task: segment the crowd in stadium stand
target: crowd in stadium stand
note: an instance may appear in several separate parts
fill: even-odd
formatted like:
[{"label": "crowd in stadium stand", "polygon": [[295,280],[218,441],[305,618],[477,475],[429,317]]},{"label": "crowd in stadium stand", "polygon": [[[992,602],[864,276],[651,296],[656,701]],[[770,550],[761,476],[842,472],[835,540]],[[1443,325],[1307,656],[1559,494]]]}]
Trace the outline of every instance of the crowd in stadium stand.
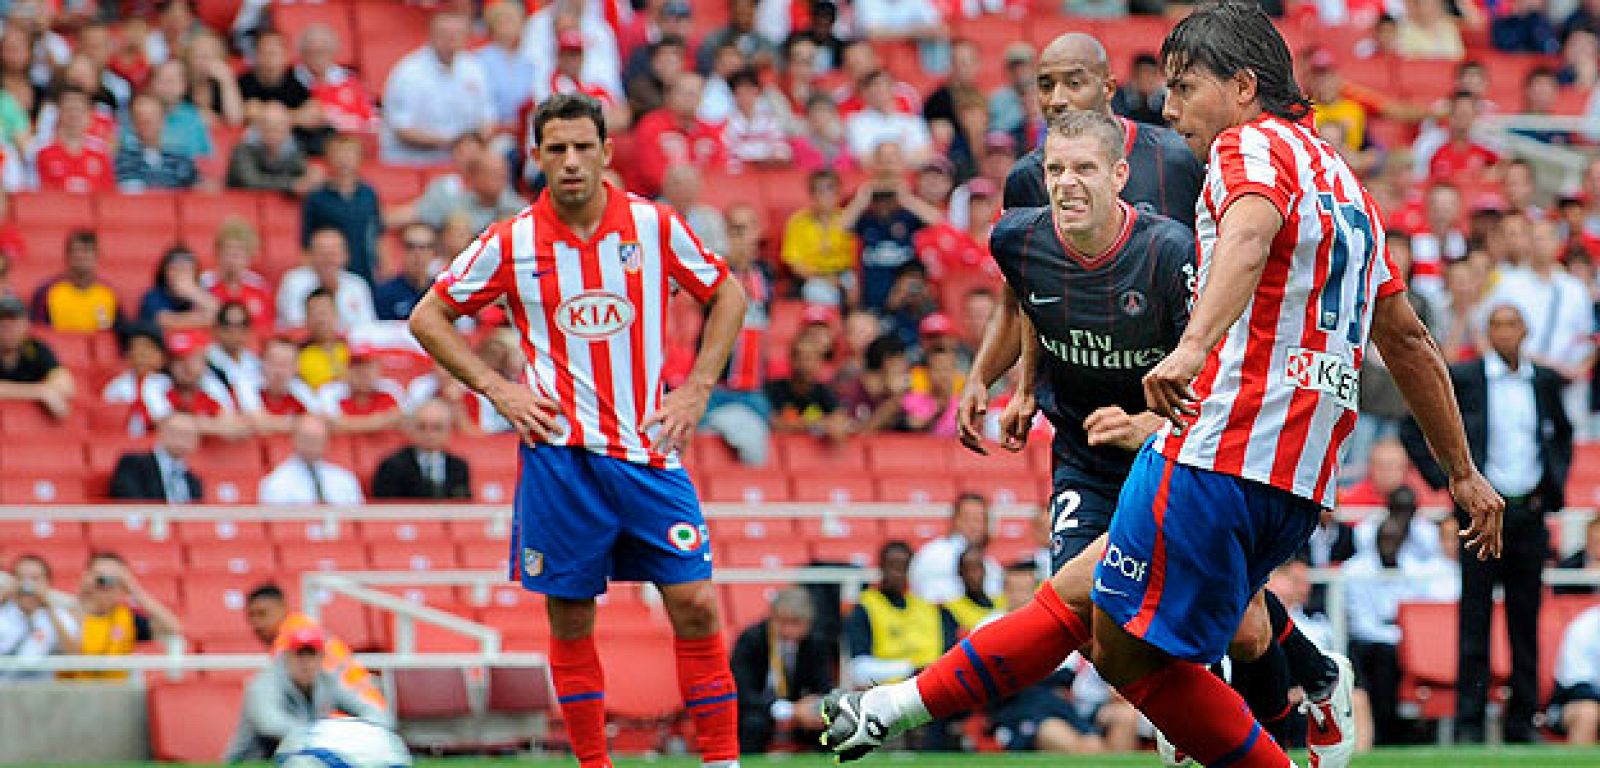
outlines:
[{"label": "crowd in stadium stand", "polygon": [[[524,152],[532,107],[552,93],[582,92],[601,100],[615,144],[613,183],[671,204],[729,265],[751,299],[743,333],[702,425],[747,466],[769,464],[774,435],[810,435],[834,445],[881,432],[955,437],[955,406],[1001,285],[986,242],[1013,162],[1040,144],[1044,119],[1034,89],[1035,41],[965,35],[989,21],[1091,14],[1108,31],[1124,16],[1182,12],[1177,2],[865,0],[584,0],[393,3],[410,28],[375,32],[319,16],[290,30],[278,8],[253,0],[220,17],[184,0],[10,0],[0,5],[0,399],[33,402],[57,420],[86,408],[114,415],[115,430],[156,440],[116,462],[108,498],[190,504],[211,497],[187,464],[200,443],[287,439],[253,497],[265,504],[360,504],[365,499],[470,499],[475,487],[451,437],[511,431],[486,400],[424,365],[397,365],[393,333],[442,267],[492,221],[516,214],[540,193],[542,180]],[[1496,145],[1486,115],[1600,116],[1600,1],[1584,0],[1559,18],[1540,0],[1489,2],[1334,0],[1263,3],[1291,28],[1319,31],[1290,36],[1319,131],[1351,162],[1386,213],[1392,256],[1408,275],[1413,303],[1453,363],[1484,356],[1491,310],[1516,306],[1527,337],[1522,354],[1563,377],[1565,413],[1580,440],[1594,434],[1596,319],[1600,314],[1600,159],[1569,176]],[[850,665],[905,674],[1037,583],[1036,567],[982,557],[984,532],[961,518],[985,499],[962,497],[949,537],[881,552],[884,578],[820,651],[808,639],[825,614],[803,590],[779,593],[769,622],[740,636],[741,738],[752,750],[815,730],[811,702],[833,682],[814,657],[847,642]],[[1324,595],[1306,586],[1304,568],[1349,564],[1351,638],[1379,743],[1419,738],[1395,709],[1400,601],[1459,599],[1454,521],[1417,514],[1418,502],[1437,503],[1406,456],[1406,406],[1374,353],[1361,380],[1361,416],[1346,464],[1346,502],[1385,508],[1354,528],[1329,516],[1274,581],[1302,627],[1326,626]],[[176,631],[176,620],[112,559],[92,562],[75,612],[40,597],[52,563],[20,560],[0,597],[0,655],[127,651],[133,640]],[[1131,744],[1134,719],[1088,671],[1074,670],[991,718],[1006,748],[1091,751]],[[257,191],[290,221],[243,212],[183,226],[130,271],[119,205],[172,191],[188,196]],[[1600,633],[1573,631],[1556,666],[1557,696],[1575,738],[1592,738],[1600,715]],[[1149,37],[1110,45],[1111,69],[1122,75],[1112,108],[1130,120],[1161,124],[1160,26]],[[472,330],[478,351],[495,369],[520,378],[524,349],[491,310]],[[121,365],[60,359],[50,344],[81,333],[116,335]],[[329,459],[330,437],[390,436],[376,472]],[[56,238],[38,237],[37,211],[74,195],[97,199],[99,227],[50,217]],[[882,653],[872,621],[928,627],[923,646]],[[668,368],[683,375],[697,336],[693,312],[676,312]],[[1600,133],[1537,126],[1513,135],[1555,147],[1592,148]],[[1561,565],[1600,573],[1600,524],[1589,526],[1587,544]],[[351,54],[360,35],[413,41],[390,57]],[[929,745],[959,743],[961,732],[933,728]]]}]

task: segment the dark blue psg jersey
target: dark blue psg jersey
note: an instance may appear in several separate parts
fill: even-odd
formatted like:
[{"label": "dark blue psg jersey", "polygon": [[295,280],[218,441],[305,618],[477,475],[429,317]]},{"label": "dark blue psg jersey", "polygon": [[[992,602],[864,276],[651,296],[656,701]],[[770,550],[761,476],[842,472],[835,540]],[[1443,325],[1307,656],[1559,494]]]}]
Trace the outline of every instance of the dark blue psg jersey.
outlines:
[{"label": "dark blue psg jersey", "polygon": [[1131,415],[1146,410],[1141,378],[1175,346],[1188,319],[1195,278],[1195,239],[1190,229],[1164,216],[1139,212],[1125,204],[1126,224],[1119,240],[1110,251],[1097,257],[1074,253],[1056,233],[1051,208],[1029,208],[1007,211],[991,233],[991,253],[1035,330],[1041,350],[1035,390],[1040,409],[1055,427],[1054,459],[1057,467],[1068,466],[1119,481],[1131,465],[1135,454],[1116,447],[1089,447],[1083,422],[1094,410],[1115,404]]},{"label": "dark blue psg jersey", "polygon": [[[1167,128],[1122,120],[1129,139],[1125,147],[1130,170],[1129,178],[1120,196],[1142,213],[1157,213],[1175,220],[1192,229],[1195,221],[1195,206],[1204,181],[1205,169],[1179,135]],[[1049,200],[1043,166],[1042,149],[1036,149],[1017,161],[1008,175],[1003,193],[1003,206],[1006,210],[1048,206]]]}]

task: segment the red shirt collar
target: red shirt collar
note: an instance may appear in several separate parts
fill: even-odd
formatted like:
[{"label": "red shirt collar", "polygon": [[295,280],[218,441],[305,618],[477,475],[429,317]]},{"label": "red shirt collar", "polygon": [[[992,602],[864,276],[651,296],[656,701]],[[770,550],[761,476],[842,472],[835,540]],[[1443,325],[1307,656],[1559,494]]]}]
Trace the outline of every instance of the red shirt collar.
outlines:
[{"label": "red shirt collar", "polygon": [[607,195],[606,205],[593,235],[586,241],[575,233],[570,226],[559,218],[550,199],[549,189],[542,191],[532,210],[543,226],[539,229],[542,239],[561,240],[580,247],[598,242],[609,232],[625,230],[630,214],[628,193],[606,181],[602,181],[603,193]]},{"label": "red shirt collar", "polygon": [[1068,256],[1085,268],[1094,269],[1106,264],[1128,240],[1138,214],[1138,210],[1119,198],[1117,204],[1124,214],[1124,220],[1118,237],[1100,254],[1084,254],[1074,248],[1058,228],[1054,215],[1054,209],[1050,211],[1052,229]]}]

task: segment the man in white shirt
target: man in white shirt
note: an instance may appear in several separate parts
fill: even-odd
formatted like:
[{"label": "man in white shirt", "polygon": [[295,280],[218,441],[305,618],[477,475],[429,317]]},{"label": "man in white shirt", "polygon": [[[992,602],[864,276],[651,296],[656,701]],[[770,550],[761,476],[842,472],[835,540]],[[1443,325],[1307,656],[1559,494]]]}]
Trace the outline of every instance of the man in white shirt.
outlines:
[{"label": "man in white shirt", "polygon": [[1372,727],[1361,732],[1372,733],[1376,744],[1392,744],[1400,740],[1400,717],[1398,711],[1398,683],[1400,679],[1398,646],[1403,633],[1397,622],[1400,603],[1419,598],[1420,579],[1411,564],[1399,556],[1408,534],[1409,520],[1401,516],[1386,516],[1378,528],[1375,550],[1360,554],[1345,565],[1344,570],[1352,661],[1358,671],[1358,685],[1365,693]]},{"label": "man in white shirt", "polygon": [[469,39],[471,19],[465,14],[445,10],[431,17],[428,44],[401,59],[391,72],[384,90],[380,155],[384,163],[402,165],[428,165],[448,162],[451,143],[463,134],[492,130],[497,119],[487,77],[474,57],[464,55]]},{"label": "man in white shirt", "polygon": [[908,40],[943,39],[949,35],[935,4],[921,0],[856,0],[853,4],[857,29],[862,37],[873,42],[892,42]]},{"label": "man in white shirt", "polygon": [[1552,697],[1553,719],[1560,724],[1572,745],[1591,745],[1596,743],[1600,724],[1600,605],[1582,612],[1565,630],[1555,666],[1556,689]]},{"label": "man in white shirt", "polygon": [[521,53],[530,67],[536,95],[549,96],[558,60],[560,31],[577,30],[582,36],[581,83],[602,88],[613,100],[620,101],[624,92],[622,77],[623,68],[615,33],[601,11],[602,3],[577,0],[559,0],[537,11],[529,17],[522,34]]},{"label": "man in white shirt", "polygon": [[[51,572],[48,563],[38,556],[24,555],[15,560],[8,584],[0,584],[0,658],[37,659],[55,654],[76,652],[78,626],[73,614],[50,595]],[[0,672],[0,682],[31,679],[50,679],[51,673],[17,672]]]},{"label": "man in white shirt", "polygon": [[1593,303],[1586,288],[1581,281],[1566,272],[1560,261],[1564,246],[1554,221],[1538,221],[1530,224],[1525,263],[1520,267],[1501,268],[1499,281],[1485,306],[1510,303],[1520,308],[1528,330],[1528,337],[1523,351],[1533,362],[1558,372],[1569,382],[1563,393],[1569,419],[1581,426],[1588,418],[1589,377],[1595,356]]},{"label": "man in white shirt", "polygon": [[[970,546],[984,547],[987,543],[990,522],[988,502],[982,495],[967,493],[958,497],[952,508],[950,534],[925,543],[916,553],[909,568],[910,591],[927,602],[941,604],[960,598],[966,591],[957,570],[960,556]],[[1003,568],[991,557],[985,557],[984,591],[989,594],[1000,594],[1003,588]]]},{"label": "man in white shirt", "polygon": [[370,288],[360,276],[346,269],[349,258],[348,249],[343,233],[332,226],[319,229],[312,233],[307,250],[307,264],[288,270],[281,279],[277,296],[277,323],[280,330],[295,330],[304,327],[306,319],[305,301],[316,288],[325,288],[334,294],[335,305],[338,310],[340,331],[348,332],[359,325],[376,321],[377,316]]},{"label": "man in white shirt", "polygon": [[258,489],[259,503],[267,505],[325,504],[351,506],[363,504],[365,500],[359,480],[348,470],[323,460],[329,442],[330,426],[321,417],[305,416],[297,420],[292,436],[294,453],[262,480]]},{"label": "man in white shirt", "polygon": [[888,142],[899,144],[909,165],[917,165],[928,157],[932,149],[931,137],[926,124],[919,116],[902,113],[896,110],[894,100],[893,81],[885,70],[876,70],[863,77],[860,87],[864,108],[849,116],[845,124],[851,154],[864,162],[878,145]]}]

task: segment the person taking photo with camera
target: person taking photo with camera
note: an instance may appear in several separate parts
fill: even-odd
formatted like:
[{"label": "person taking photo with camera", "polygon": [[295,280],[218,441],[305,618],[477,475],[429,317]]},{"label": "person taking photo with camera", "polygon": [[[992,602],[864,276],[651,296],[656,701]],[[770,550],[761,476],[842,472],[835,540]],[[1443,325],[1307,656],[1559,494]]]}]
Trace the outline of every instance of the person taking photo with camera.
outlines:
[{"label": "person taking photo with camera", "polygon": [[[78,625],[69,606],[63,604],[61,599],[51,595],[51,573],[49,563],[36,555],[21,555],[13,564],[8,579],[0,584],[0,658],[36,659],[58,654],[76,653],[78,645]],[[0,682],[48,678],[48,672],[0,671]]]},{"label": "person taking photo with camera", "polygon": [[[180,634],[180,624],[175,614],[146,591],[120,556],[106,551],[92,554],[80,586],[79,599],[82,627],[78,652],[82,655],[131,655],[138,644]],[[83,671],[62,673],[61,678],[113,680],[126,678],[128,673],[121,671]]]}]

